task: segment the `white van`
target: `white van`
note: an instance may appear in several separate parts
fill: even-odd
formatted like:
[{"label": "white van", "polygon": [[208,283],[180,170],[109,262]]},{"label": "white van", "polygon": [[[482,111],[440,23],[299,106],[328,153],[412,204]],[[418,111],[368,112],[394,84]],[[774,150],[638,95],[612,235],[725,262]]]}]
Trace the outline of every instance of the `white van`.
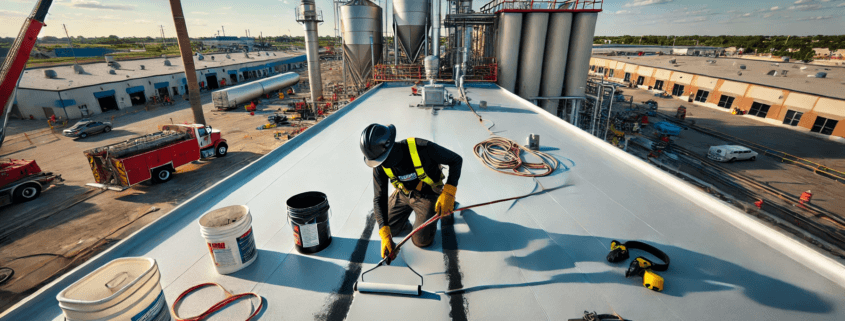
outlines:
[{"label": "white van", "polygon": [[748,160],[755,161],[758,153],[746,147],[737,145],[722,145],[720,146],[714,146],[710,147],[707,157],[709,159],[721,162],[733,162],[739,160]]}]

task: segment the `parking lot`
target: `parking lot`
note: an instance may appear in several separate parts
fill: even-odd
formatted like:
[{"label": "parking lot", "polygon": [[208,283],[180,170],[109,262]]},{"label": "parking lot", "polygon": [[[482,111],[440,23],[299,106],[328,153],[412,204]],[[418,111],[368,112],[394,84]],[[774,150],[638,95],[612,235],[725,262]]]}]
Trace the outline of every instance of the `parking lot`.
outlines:
[{"label": "parking lot", "polygon": [[[242,108],[224,112],[218,111],[212,106],[210,91],[201,94],[207,125],[221,131],[222,138],[228,140],[229,150],[227,157],[203,159],[178,168],[172,180],[161,185],[145,182],[121,192],[100,190],[86,185],[95,181],[83,150],[116,143],[138,136],[158,131],[159,125],[193,123],[193,118],[189,102],[180,99],[172,106],[140,106],[99,114],[92,120],[112,122],[113,130],[79,139],[62,136],[60,127],[51,132],[45,120],[10,120],[6,142],[0,151],[0,157],[6,158],[36,160],[42,170],[61,174],[65,181],[45,190],[37,200],[0,208],[0,266],[15,269],[15,276],[0,287],[0,312],[63,272],[70,269],[166,213],[173,208],[287,141],[288,134],[294,135],[303,129],[312,126],[315,121],[294,121],[289,126],[260,130],[256,128],[268,123],[266,117],[287,106],[287,102],[274,97],[262,100],[253,116]],[[300,99],[308,93],[302,92],[292,98]],[[327,63],[324,68],[338,67]],[[273,137],[280,132],[280,138]]]}]

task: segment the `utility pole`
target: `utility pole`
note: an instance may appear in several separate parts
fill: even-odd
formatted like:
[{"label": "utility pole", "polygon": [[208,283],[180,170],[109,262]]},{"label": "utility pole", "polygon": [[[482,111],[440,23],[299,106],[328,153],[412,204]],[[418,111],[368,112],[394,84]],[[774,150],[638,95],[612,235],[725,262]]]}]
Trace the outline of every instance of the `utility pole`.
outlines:
[{"label": "utility pole", "polygon": [[78,64],[78,61],[73,48],[72,41],[70,37],[65,24],[63,24],[63,27],[65,32],[68,39],[68,40],[72,55],[73,55],[75,63]]},{"label": "utility pole", "polygon": [[165,36],[163,30],[163,25],[160,25],[160,29],[162,40],[162,50],[164,50],[165,46]]},{"label": "utility pole", "polygon": [[224,26],[221,26],[221,29],[223,33],[224,38],[225,36],[225,30]]},{"label": "utility pole", "polygon": [[189,94],[189,99],[194,118],[194,123],[199,124],[207,125],[204,116],[200,96],[199,88],[190,40],[187,29],[185,19],[180,0],[169,0],[177,34],[177,39],[182,59],[184,66]]}]

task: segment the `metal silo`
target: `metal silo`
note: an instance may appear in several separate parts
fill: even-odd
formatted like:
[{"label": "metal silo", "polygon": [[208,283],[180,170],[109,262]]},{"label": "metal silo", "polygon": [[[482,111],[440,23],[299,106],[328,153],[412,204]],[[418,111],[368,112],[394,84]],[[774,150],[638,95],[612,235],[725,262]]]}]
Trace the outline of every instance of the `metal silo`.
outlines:
[{"label": "metal silo", "polygon": [[[382,35],[382,8],[367,0],[354,0],[340,7],[341,15],[341,27],[343,34],[343,46],[344,58],[348,66],[350,73],[358,85],[364,84],[372,77],[373,63],[377,64],[382,61],[383,40]],[[373,42],[371,45],[370,38]]]},{"label": "metal silo", "polygon": [[498,82],[500,86],[509,91],[515,92],[517,75],[518,60],[519,56],[523,17],[522,13],[509,13],[502,13],[500,19],[500,34],[498,68]]},{"label": "metal silo", "polygon": [[541,74],[543,74],[543,63],[544,59],[546,38],[548,26],[549,13],[543,12],[533,12],[525,14],[523,29],[523,36],[519,61],[519,72],[518,79],[517,94],[525,99],[538,96],[540,92]]},{"label": "metal silo", "polygon": [[[561,96],[566,70],[566,65],[572,25],[573,14],[569,12],[557,12],[550,15],[545,54],[540,96],[547,97],[552,97]],[[545,100],[540,102],[542,107],[549,112],[556,115],[559,102],[556,100]]]},{"label": "metal silo", "polygon": [[427,22],[430,17],[430,5],[429,1],[412,0],[393,0],[393,13],[396,26],[396,34],[399,46],[409,59],[411,63],[414,63],[419,54],[425,39],[427,30]]},{"label": "metal silo", "polygon": [[591,55],[598,13],[592,12],[579,12],[574,14],[570,39],[568,61],[567,61],[564,85],[564,96],[576,96],[581,97],[585,96],[585,92],[588,73],[589,63]]}]

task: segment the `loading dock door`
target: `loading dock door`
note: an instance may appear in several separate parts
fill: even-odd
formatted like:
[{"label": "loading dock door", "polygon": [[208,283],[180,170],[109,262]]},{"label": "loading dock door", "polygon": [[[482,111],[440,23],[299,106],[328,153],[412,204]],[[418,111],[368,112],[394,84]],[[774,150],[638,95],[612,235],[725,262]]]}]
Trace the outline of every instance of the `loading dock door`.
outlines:
[{"label": "loading dock door", "polygon": [[142,105],[146,103],[146,99],[144,90],[144,86],[137,86],[135,87],[131,87],[126,89],[126,91],[129,95],[132,106]]},{"label": "loading dock door", "polygon": [[106,112],[112,110],[118,110],[118,107],[115,96],[106,96],[108,97],[98,98],[98,102],[100,106],[100,108],[102,112]]},{"label": "loading dock door", "polygon": [[98,92],[94,93],[95,98],[97,98],[101,111],[102,112],[106,112],[112,110],[118,110],[118,105],[115,96],[115,90],[109,90],[107,91]]},{"label": "loading dock door", "polygon": [[220,88],[219,87],[219,85],[216,74],[207,74],[206,76],[207,84],[208,88],[212,90]]}]

